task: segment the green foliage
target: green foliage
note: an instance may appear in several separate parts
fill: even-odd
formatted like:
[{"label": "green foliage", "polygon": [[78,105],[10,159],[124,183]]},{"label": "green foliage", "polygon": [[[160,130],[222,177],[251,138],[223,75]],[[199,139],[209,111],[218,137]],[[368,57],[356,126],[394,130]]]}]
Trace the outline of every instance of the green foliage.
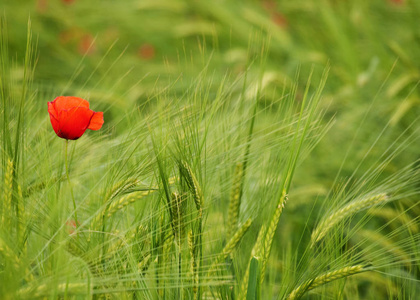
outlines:
[{"label": "green foliage", "polygon": [[[253,1],[129,0],[122,3],[111,1],[38,1],[3,2],[4,15],[0,23],[0,153],[0,299],[293,299],[413,299],[419,294],[420,226],[419,97],[417,87],[419,76],[417,25],[420,5],[417,1]],[[87,98],[95,111],[104,111],[105,125],[100,131],[87,132],[77,141],[64,141],[55,135],[48,119],[47,102],[62,94]]]}]

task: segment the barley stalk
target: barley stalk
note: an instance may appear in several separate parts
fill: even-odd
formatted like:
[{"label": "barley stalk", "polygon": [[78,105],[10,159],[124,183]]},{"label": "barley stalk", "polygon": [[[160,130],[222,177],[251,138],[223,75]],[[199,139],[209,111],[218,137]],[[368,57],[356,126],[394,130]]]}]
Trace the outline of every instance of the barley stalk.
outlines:
[{"label": "barley stalk", "polygon": [[171,200],[172,220],[171,224],[174,236],[179,247],[180,245],[181,247],[181,240],[184,235],[185,227],[184,220],[187,201],[186,203],[186,197],[184,197],[175,192],[172,195]]},{"label": "barley stalk", "polygon": [[[171,263],[170,265],[171,259],[171,249],[173,244],[174,238],[173,233],[169,230],[167,230],[164,234],[164,239],[162,247],[162,251],[160,263],[162,264],[159,268],[163,269],[163,274],[167,274],[170,273]],[[166,292],[166,287],[170,280],[164,277],[158,284],[164,288],[158,290],[163,294],[164,296],[167,291]]]},{"label": "barley stalk", "polygon": [[[191,263],[194,260],[195,246],[194,240],[194,236],[192,231],[191,229],[188,233],[188,246],[190,253],[191,259],[192,257]],[[193,263],[190,264],[190,270],[189,270],[192,275],[194,272]]]},{"label": "barley stalk", "polygon": [[308,280],[299,286],[290,293],[287,299],[289,300],[298,299],[302,297],[305,292],[316,288],[322,285],[338,279],[339,279],[356,274],[367,271],[364,265],[356,265],[354,266],[350,266],[323,274],[313,279]]},{"label": "barley stalk", "polygon": [[[240,289],[238,299],[241,300],[245,300],[247,296],[247,291],[248,287],[249,279],[250,266],[251,260],[250,260],[244,273],[240,287]],[[263,241],[266,234],[266,226],[267,225],[263,224],[259,232],[257,239],[251,252],[251,258],[257,256],[261,251],[261,249],[263,245]]]},{"label": "barley stalk", "polygon": [[193,233],[191,229],[188,234],[188,245],[190,252],[191,259],[190,262],[190,267],[189,274],[190,272],[192,278],[193,292],[193,299],[197,299],[198,284],[197,263],[196,247],[195,238]]},{"label": "barley stalk", "polygon": [[228,213],[228,221],[229,219],[227,237],[230,238],[236,232],[238,224],[241,199],[241,186],[243,178],[243,163],[237,163],[235,169],[233,180],[232,188],[231,192]]},{"label": "barley stalk", "polygon": [[25,252],[27,243],[26,242],[25,232],[26,228],[25,223],[25,209],[24,205],[23,198],[22,190],[20,185],[18,185],[18,204],[17,208],[18,210],[18,217],[19,215],[18,222],[18,239],[19,243],[22,248],[22,252]]},{"label": "barley stalk", "polygon": [[313,231],[311,239],[312,241],[312,245],[322,239],[327,233],[333,227],[342,220],[361,211],[380,204],[386,203],[389,199],[385,193],[381,193],[376,195],[360,199],[355,200],[351,202],[339,209],[333,212],[317,226],[317,228]]}]

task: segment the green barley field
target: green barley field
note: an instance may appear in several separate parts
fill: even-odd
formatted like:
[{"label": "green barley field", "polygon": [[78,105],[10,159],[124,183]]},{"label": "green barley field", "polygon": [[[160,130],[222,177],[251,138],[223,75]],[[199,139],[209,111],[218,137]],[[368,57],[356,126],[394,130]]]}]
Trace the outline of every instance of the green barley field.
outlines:
[{"label": "green barley field", "polygon": [[241,299],[420,299],[420,0],[337,1],[333,0],[118,0],[0,0],[0,188],[0,299]]}]

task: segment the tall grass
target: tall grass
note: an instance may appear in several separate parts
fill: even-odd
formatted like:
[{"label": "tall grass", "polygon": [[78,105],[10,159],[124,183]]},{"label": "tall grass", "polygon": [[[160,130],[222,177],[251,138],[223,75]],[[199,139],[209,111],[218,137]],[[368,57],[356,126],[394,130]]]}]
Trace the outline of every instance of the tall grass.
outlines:
[{"label": "tall grass", "polygon": [[[129,49],[117,54],[117,43],[111,43],[104,53],[84,53],[84,58],[76,57],[65,48],[56,47],[70,59],[73,72],[65,81],[59,78],[44,86],[34,67],[38,58],[30,27],[26,29],[26,51],[15,54],[7,33],[10,29],[2,18],[0,50],[1,137],[0,274],[0,299],[66,298],[75,299],[306,299],[336,298],[359,299],[384,298],[413,299],[419,291],[419,163],[418,158],[419,120],[404,109],[415,95],[415,88],[405,90],[406,100],[399,107],[395,98],[390,105],[399,108],[384,123],[379,117],[385,105],[376,100],[389,93],[403,94],[404,88],[396,92],[395,69],[385,68],[385,82],[368,91],[362,89],[374,76],[374,70],[364,74],[361,94],[354,93],[353,80],[360,75],[360,58],[354,54],[348,20],[335,16],[335,9],[344,16],[343,5],[336,9],[326,0],[319,22],[332,34],[322,38],[336,42],[339,50],[323,49],[331,58],[331,68],[323,58],[309,72],[304,61],[301,69],[281,70],[272,64],[284,52],[298,48],[289,31],[270,25],[263,9],[251,10],[256,5],[246,1],[235,19],[233,13],[238,9],[232,1],[217,6],[202,2],[178,1],[170,2],[158,2],[164,11],[175,12],[172,20],[178,20],[187,8],[221,25],[231,24],[231,43],[240,50],[230,56],[241,61],[239,72],[221,63],[223,44],[229,37],[216,26],[217,36],[204,19],[200,24],[207,35],[193,44],[187,37],[183,50],[148,69],[165,75],[158,80],[152,73],[144,77],[135,70],[131,72],[121,71],[130,56]],[[49,123],[46,103],[62,93],[75,93],[88,99],[94,109],[105,111],[105,125],[101,131],[88,132],[79,140],[66,143],[55,135]],[[354,99],[355,103],[342,110],[329,100],[331,95],[339,99]],[[168,33],[186,37],[196,27],[189,25]],[[68,9],[78,13],[91,9],[89,5],[79,4]],[[133,1],[127,7],[115,6],[115,17],[135,6]],[[146,1],[136,6],[139,10],[153,10],[152,2]],[[39,39],[41,56],[45,39],[51,38],[51,31]],[[320,49],[327,44],[314,41],[311,47]],[[39,76],[45,76],[46,64],[41,64]],[[285,5],[291,15],[300,9]],[[65,9],[57,4],[50,4],[56,12]],[[368,9],[360,2],[357,8],[363,13]],[[358,96],[372,98],[367,105]],[[174,69],[187,72],[180,77]],[[252,32],[257,24],[261,30]],[[103,42],[100,36],[94,43]]]}]

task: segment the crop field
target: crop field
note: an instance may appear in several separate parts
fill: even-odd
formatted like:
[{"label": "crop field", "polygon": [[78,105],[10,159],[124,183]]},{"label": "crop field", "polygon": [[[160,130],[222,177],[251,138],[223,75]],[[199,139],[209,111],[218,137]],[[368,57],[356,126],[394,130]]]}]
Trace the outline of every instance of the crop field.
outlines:
[{"label": "crop field", "polygon": [[191,299],[195,300],[338,299],[420,299],[420,0],[339,1],[335,0],[118,0],[0,0],[0,299]]}]

